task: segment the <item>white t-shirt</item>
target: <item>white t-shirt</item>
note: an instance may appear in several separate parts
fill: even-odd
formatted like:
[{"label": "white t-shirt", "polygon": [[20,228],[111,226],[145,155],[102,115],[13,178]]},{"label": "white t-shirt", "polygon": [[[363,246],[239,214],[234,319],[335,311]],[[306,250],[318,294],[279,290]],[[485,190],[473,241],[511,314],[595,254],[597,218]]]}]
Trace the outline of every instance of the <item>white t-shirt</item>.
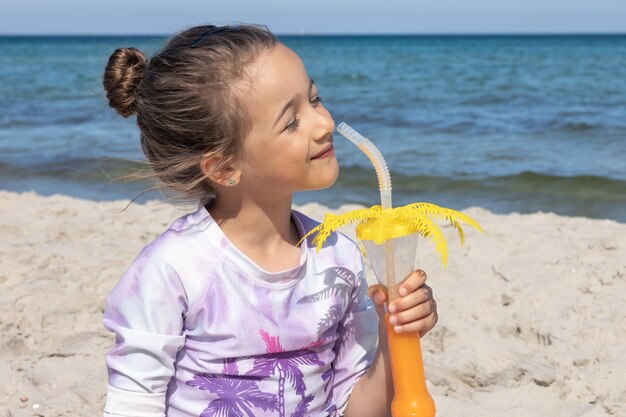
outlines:
[{"label": "white t-shirt", "polygon": [[[296,268],[276,273],[264,271],[230,242],[201,203],[197,211],[177,219],[166,231],[143,249],[108,297],[103,320],[105,327],[116,334],[115,346],[105,355],[110,379],[104,416],[199,416],[203,417],[256,416],[298,417],[343,415],[351,389],[372,363],[377,343],[377,315],[368,296],[361,254],[356,244],[341,233],[333,233],[318,254],[308,241],[302,242],[300,262]],[[296,211],[291,212],[301,236],[319,223]]]}]

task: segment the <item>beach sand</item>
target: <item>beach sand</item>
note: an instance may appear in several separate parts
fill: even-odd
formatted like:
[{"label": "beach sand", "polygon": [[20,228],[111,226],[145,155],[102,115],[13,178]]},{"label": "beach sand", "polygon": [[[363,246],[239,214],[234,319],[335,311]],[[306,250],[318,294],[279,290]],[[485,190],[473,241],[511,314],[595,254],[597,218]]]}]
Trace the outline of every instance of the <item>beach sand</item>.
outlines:
[{"label": "beach sand", "polygon": [[[429,388],[437,404],[438,416],[454,417],[501,416],[626,416],[626,225],[606,220],[564,217],[548,213],[496,215],[477,207],[463,210],[482,224],[486,234],[468,230],[466,247],[459,248],[449,227],[443,228],[449,239],[450,259],[447,269],[441,267],[431,244],[421,240],[417,265],[427,271],[438,304],[439,324],[423,339],[424,359]],[[101,324],[104,299],[142,247],[163,231],[172,220],[188,211],[160,203],[134,204],[122,212],[128,201],[95,202],[58,195],[43,197],[33,193],[0,192],[0,356],[0,416],[101,416],[106,386],[105,351],[113,345],[113,338]],[[327,208],[314,204],[299,207],[304,213],[320,220]]]}]

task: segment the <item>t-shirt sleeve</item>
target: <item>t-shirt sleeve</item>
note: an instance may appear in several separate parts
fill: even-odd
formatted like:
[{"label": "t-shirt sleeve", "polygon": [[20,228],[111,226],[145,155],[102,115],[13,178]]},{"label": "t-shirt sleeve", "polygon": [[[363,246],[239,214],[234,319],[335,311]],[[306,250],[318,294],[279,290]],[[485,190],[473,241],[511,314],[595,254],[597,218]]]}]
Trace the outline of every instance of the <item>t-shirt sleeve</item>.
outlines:
[{"label": "t-shirt sleeve", "polygon": [[187,299],[183,285],[178,275],[166,258],[148,246],[144,249],[109,295],[106,302],[103,320],[104,327],[115,333],[115,346],[105,354],[109,378],[107,396],[104,412],[104,416],[139,416],[144,417],[163,416],[165,412],[165,397],[168,384],[174,373],[174,363],[178,350],[183,346],[185,338],[182,333],[187,305]]},{"label": "t-shirt sleeve", "polygon": [[334,375],[333,395],[339,415],[343,415],[347,406],[349,396],[360,377],[364,375],[372,363],[375,355],[378,339],[378,318],[373,305],[367,294],[368,285],[365,276],[363,261],[360,251],[356,247],[356,261],[355,282],[346,313],[339,325],[340,337],[337,341],[335,347],[336,357],[333,363]]}]

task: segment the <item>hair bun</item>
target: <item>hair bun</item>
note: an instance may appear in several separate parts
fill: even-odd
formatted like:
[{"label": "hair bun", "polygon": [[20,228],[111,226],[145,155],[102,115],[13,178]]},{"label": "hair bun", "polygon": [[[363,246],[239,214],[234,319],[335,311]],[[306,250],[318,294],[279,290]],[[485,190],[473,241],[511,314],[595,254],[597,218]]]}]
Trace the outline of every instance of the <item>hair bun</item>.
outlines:
[{"label": "hair bun", "polygon": [[147,56],[137,48],[132,47],[128,48],[117,48],[111,55],[105,68],[103,79],[103,83],[106,94],[109,101],[109,106],[115,109],[117,113],[126,118],[131,115],[136,111],[136,87],[141,81],[146,70],[148,61]]}]

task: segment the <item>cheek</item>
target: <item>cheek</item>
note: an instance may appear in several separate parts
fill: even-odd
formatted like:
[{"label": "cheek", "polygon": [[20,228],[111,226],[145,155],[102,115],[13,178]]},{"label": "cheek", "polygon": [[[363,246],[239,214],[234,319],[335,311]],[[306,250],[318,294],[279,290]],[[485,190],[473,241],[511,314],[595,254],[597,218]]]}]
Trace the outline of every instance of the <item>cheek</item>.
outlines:
[{"label": "cheek", "polygon": [[248,162],[248,167],[249,175],[259,178],[263,178],[271,180],[283,181],[291,179],[306,170],[307,164],[308,148],[304,144],[296,146],[296,143],[291,143],[284,141],[280,145],[274,146],[268,146],[262,149],[256,149],[254,155],[250,155]]}]

